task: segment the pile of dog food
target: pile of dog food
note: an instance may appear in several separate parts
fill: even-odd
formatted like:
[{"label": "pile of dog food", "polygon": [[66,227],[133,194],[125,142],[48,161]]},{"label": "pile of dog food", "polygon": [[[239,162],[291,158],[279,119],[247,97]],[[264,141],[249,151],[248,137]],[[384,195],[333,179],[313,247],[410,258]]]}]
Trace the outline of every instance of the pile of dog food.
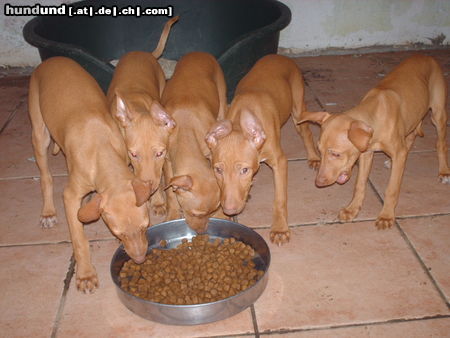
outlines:
[{"label": "pile of dog food", "polygon": [[[222,241],[219,237],[211,242],[208,235],[198,235],[190,241],[183,239],[181,244],[176,248],[171,249],[157,248],[151,250],[144,263],[138,265],[131,260],[125,262],[120,272],[120,283],[122,289],[138,297],[154,302],[166,304],[186,305],[206,303],[220,300],[235,295],[253,285],[265,272],[256,269],[253,259],[255,253],[253,248],[233,238],[227,238]],[[166,243],[159,244],[164,247]]]}]

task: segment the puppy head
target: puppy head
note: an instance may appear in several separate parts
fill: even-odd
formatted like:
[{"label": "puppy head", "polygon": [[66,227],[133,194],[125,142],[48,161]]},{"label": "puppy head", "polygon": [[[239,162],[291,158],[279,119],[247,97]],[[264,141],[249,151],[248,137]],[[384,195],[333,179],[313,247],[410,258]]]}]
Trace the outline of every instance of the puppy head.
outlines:
[{"label": "puppy head", "polygon": [[372,128],[363,122],[352,118],[343,114],[331,114],[324,112],[320,112],[312,113],[306,112],[302,114],[302,119],[299,123],[308,121],[317,123],[321,125],[321,132],[318,144],[318,147],[321,154],[321,164],[316,179],[316,185],[320,187],[330,185],[334,183],[343,184],[349,180],[352,168],[362,152],[368,149],[373,133]]},{"label": "puppy head", "polygon": [[138,207],[136,194],[130,181],[126,181],[123,185],[119,181],[116,187],[96,195],[87,203],[78,210],[78,219],[84,223],[95,221],[101,216],[105,223],[113,234],[123,243],[126,253],[137,263],[142,263],[145,259],[148,246],[146,231],[150,223],[147,202]]},{"label": "puppy head", "polygon": [[206,232],[209,219],[217,210],[220,206],[220,193],[219,188],[211,168],[206,168],[207,172],[203,171],[198,174],[176,176],[171,179],[168,184],[172,188],[175,193],[180,206],[183,211],[186,221],[190,227],[199,233]]},{"label": "puppy head", "polygon": [[171,118],[160,104],[144,94],[127,94],[126,96],[116,93],[116,107],[114,115],[120,126],[125,140],[129,158],[133,167],[136,176],[141,180],[151,184],[151,194],[158,188],[161,177],[162,168],[166,155],[166,151],[169,140],[169,136],[175,127],[175,121]]},{"label": "puppy head", "polygon": [[266,138],[264,130],[261,123],[255,115],[249,111],[241,111],[239,127],[237,130],[232,130],[231,121],[226,121],[218,122],[209,132],[206,137],[206,141],[211,151],[211,159],[214,171],[221,194],[221,203],[224,213],[230,216],[240,213],[244,208],[251,185],[253,177],[259,168],[260,156],[260,152]]}]

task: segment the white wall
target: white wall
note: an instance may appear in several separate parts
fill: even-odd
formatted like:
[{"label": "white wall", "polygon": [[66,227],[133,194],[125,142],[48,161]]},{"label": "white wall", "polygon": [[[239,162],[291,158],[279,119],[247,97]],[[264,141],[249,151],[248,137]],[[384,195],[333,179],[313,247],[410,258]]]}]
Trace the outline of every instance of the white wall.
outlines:
[{"label": "white wall", "polygon": [[442,34],[445,39],[443,44],[450,44],[450,0],[280,0],[291,8],[292,16],[291,24],[281,32],[280,47],[293,48],[295,53],[318,49],[335,48],[357,48],[370,46],[403,45],[421,43],[431,45],[429,38],[433,39]]},{"label": "white wall", "polygon": [[[280,47],[292,48],[291,52],[300,53],[318,49],[328,49],[332,48],[343,49],[364,47],[368,46],[405,45],[416,43],[432,44],[428,38],[435,38],[441,34],[445,37],[444,44],[450,44],[450,0],[280,0],[291,8],[292,14],[292,22],[286,29],[281,32]],[[23,25],[32,17],[18,17],[4,16],[4,4],[21,5],[32,4],[36,1],[20,0],[0,0],[1,11],[0,20],[0,65],[19,66],[35,65],[41,62],[36,48],[30,46],[23,40],[22,33]],[[66,3],[72,1],[54,0],[40,0],[40,4],[45,5]]]},{"label": "white wall", "polygon": [[23,40],[22,29],[26,22],[30,20],[33,16],[4,16],[4,10],[5,4],[17,5],[33,5],[36,3],[43,5],[54,5],[68,2],[69,1],[57,0],[38,0],[34,1],[24,0],[0,0],[0,66],[36,66],[40,61],[39,54],[36,48],[31,46]]}]

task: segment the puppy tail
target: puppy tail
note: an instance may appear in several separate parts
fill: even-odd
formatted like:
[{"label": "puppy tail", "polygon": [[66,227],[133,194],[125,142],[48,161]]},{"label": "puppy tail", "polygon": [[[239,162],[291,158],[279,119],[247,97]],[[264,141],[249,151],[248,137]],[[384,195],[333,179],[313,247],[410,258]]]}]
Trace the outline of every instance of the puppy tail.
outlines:
[{"label": "puppy tail", "polygon": [[152,52],[153,56],[157,59],[161,56],[165,47],[168,37],[171,27],[174,23],[178,21],[179,17],[180,16],[176,16],[168,21],[165,25],[156,49]]}]

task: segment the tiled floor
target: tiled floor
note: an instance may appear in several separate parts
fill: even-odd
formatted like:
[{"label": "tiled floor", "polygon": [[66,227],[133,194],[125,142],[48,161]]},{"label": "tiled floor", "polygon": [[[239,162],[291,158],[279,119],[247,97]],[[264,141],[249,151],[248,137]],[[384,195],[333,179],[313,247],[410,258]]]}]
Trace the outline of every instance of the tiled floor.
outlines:
[{"label": "tiled floor", "polygon": [[[85,227],[91,242],[91,253],[100,278],[100,287],[94,294],[86,295],[77,291],[74,282],[72,251],[62,203],[61,193],[67,178],[63,155],[51,158],[51,168],[55,178],[55,194],[60,223],[54,229],[42,230],[37,226],[41,204],[39,176],[32,153],[29,124],[26,107],[27,81],[26,71],[0,71],[0,313],[0,336],[5,337],[201,337],[221,336],[350,337],[450,337],[450,186],[440,184],[437,178],[436,133],[428,117],[424,126],[425,137],[417,140],[409,157],[397,211],[397,224],[391,229],[378,232],[373,223],[381,207],[389,172],[383,165],[386,155],[376,154],[362,211],[353,223],[342,224],[336,221],[337,212],[351,199],[355,178],[344,185],[319,189],[314,186],[314,172],[307,167],[303,145],[290,122],[282,130],[283,147],[289,159],[289,222],[292,232],[291,243],[282,247],[271,245],[272,260],[268,285],[262,296],[252,307],[233,317],[217,323],[187,327],[167,326],[145,320],[128,311],[119,301],[109,274],[110,258],[118,243],[101,221]],[[356,104],[363,94],[411,52],[297,58],[306,78],[307,105],[310,110],[342,111]],[[270,168],[263,164],[254,184],[248,205],[237,221],[255,228],[268,239],[273,193],[273,182]],[[424,52],[438,58],[450,86],[450,52],[446,50]],[[313,127],[316,139],[320,128]],[[153,224],[161,220],[153,217]]]}]

